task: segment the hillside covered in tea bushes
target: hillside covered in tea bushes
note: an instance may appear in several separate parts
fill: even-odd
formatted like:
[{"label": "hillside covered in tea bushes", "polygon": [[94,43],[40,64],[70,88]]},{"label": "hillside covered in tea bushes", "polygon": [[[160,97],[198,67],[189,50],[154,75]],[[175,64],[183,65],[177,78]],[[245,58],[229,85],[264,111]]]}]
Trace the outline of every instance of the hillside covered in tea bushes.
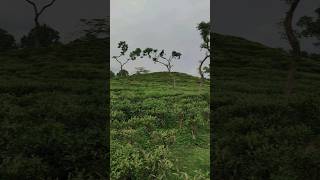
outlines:
[{"label": "hillside covered in tea bushes", "polygon": [[34,180],[53,179],[65,180],[78,179],[107,179],[107,138],[106,134],[107,116],[106,110],[107,106],[106,83],[108,73],[107,66],[108,46],[105,41],[76,41],[63,45],[56,45],[46,48],[19,49],[0,54],[0,179],[30,179]]},{"label": "hillside covered in tea bushes", "polygon": [[218,34],[214,34],[214,58],[212,79],[213,85],[212,100],[212,117],[214,130],[212,131],[213,163],[213,175],[218,179],[271,179],[275,180],[284,179],[296,180],[305,179],[315,180],[320,179],[320,87],[320,59],[307,57],[302,58],[298,63],[294,90],[292,95],[287,99],[285,95],[285,91],[289,61],[291,57],[284,50],[271,48],[258,43],[248,41],[242,38]]},{"label": "hillside covered in tea bushes", "polygon": [[172,88],[172,79],[168,73],[164,72],[158,72],[156,73],[134,75],[127,77],[118,77],[111,80],[111,175],[111,179],[183,179],[187,178],[204,179],[209,179],[210,165],[210,155],[209,103],[209,83],[207,82],[200,87],[199,84],[199,78],[180,73],[173,73],[176,80],[176,87]]}]

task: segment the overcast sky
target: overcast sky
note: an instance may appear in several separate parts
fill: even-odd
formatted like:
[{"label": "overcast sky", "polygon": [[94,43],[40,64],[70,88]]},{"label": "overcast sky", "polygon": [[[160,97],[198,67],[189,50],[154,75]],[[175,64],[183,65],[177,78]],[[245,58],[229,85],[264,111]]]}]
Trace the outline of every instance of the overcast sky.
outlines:
[{"label": "overcast sky", "polygon": [[[118,55],[117,43],[120,41],[126,41],[129,46],[129,51],[138,47],[143,48],[149,47],[167,50],[169,52],[175,50],[182,53],[182,58],[174,63],[173,71],[185,72],[193,75],[197,75],[197,68],[199,61],[204,55],[204,51],[200,51],[201,38],[196,28],[197,24],[203,21],[210,21],[210,0],[111,0],[111,13],[110,17],[111,25],[111,56]],[[159,64],[154,64],[150,59],[145,59],[129,63],[125,68],[131,73],[135,72],[135,67],[143,66],[147,69],[153,71],[164,71],[167,69]],[[119,66],[115,61],[111,60],[111,69],[116,72],[119,70]]]},{"label": "overcast sky", "polygon": [[[47,9],[41,17],[40,20],[41,23],[45,23],[57,30],[61,33],[62,38],[68,40],[74,38],[77,31],[80,25],[79,20],[82,18],[103,18],[107,17],[109,11],[108,2],[107,0],[57,0],[55,4],[51,7]],[[30,29],[34,26],[33,17],[33,10],[31,6],[23,0],[0,0],[0,28],[2,28],[17,36],[18,41],[22,35],[27,34]],[[37,4],[41,5],[45,4],[51,0],[34,0]]]},{"label": "overcast sky", "polygon": [[[280,27],[276,24],[284,18],[288,7],[282,0],[213,0],[213,15],[214,31],[220,33],[229,34],[244,37],[251,40],[260,42],[273,47],[288,47],[286,41],[280,39]],[[310,15],[314,16],[313,11],[320,6],[320,0],[302,0],[297,10],[296,19],[304,15]],[[311,41],[304,40],[302,48],[309,51],[320,52],[320,49],[313,46]]]}]

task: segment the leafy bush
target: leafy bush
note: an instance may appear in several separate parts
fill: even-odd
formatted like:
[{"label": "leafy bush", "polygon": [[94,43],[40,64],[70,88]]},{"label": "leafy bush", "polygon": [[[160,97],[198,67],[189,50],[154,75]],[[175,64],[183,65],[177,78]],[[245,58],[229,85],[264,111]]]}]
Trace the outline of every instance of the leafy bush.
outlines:
[{"label": "leafy bush", "polygon": [[[188,155],[183,156],[177,160],[177,152],[174,150],[180,148],[198,149],[198,145],[190,136],[190,126],[186,125],[182,128],[179,128],[180,114],[186,119],[190,117],[196,117],[199,136],[197,140],[201,142],[207,142],[202,148],[209,149],[209,140],[208,136],[209,132],[208,124],[200,123],[201,122],[209,122],[203,113],[209,111],[208,98],[208,86],[204,86],[203,91],[194,91],[193,88],[198,87],[197,79],[190,76],[180,74],[176,74],[177,81],[181,81],[180,86],[173,91],[170,84],[167,83],[167,74],[157,73],[135,75],[124,78],[116,78],[111,80],[111,165],[112,169],[111,176],[115,179],[170,179],[175,178],[173,173],[177,171],[176,167],[181,166],[189,165]],[[204,165],[198,162],[199,169],[205,167],[209,172],[209,165]],[[202,161],[209,162],[209,154]],[[201,177],[192,172],[190,176]],[[186,153],[180,151],[179,155]],[[190,111],[185,110],[188,106]]]},{"label": "leafy bush", "polygon": [[106,179],[108,174],[106,161],[108,160],[106,133],[106,99],[100,98],[105,96],[106,90],[104,85],[107,78],[105,60],[108,56],[105,52],[106,46],[104,42],[97,43],[87,42],[72,43],[64,45],[56,45],[45,48],[18,49],[1,55],[0,100],[0,179],[58,179],[62,180],[73,179]]},{"label": "leafy bush", "polygon": [[118,77],[125,77],[129,76],[129,72],[123,69],[124,70],[120,70],[117,74]]},{"label": "leafy bush", "polygon": [[213,173],[217,179],[320,179],[319,172],[320,168],[318,159],[320,150],[319,139],[320,95],[317,91],[318,87],[313,85],[318,79],[319,63],[307,58],[298,63],[295,92],[288,100],[283,93],[287,76],[287,66],[290,58],[284,50],[271,48],[239,38],[222,35],[216,35],[216,49],[215,66],[216,76],[212,79],[215,83],[212,110],[213,128],[211,145],[213,149]]},{"label": "leafy bush", "polygon": [[24,47],[29,47],[29,48],[38,46],[43,47],[47,47],[53,44],[54,44],[58,43],[60,38],[59,33],[59,32],[48,26],[44,24],[38,27],[33,28],[28,34],[27,36],[23,36],[21,39],[21,46]]},{"label": "leafy bush", "polygon": [[0,29],[0,52],[2,52],[15,48],[16,44],[15,46],[15,40],[13,36],[6,31],[2,29]]}]

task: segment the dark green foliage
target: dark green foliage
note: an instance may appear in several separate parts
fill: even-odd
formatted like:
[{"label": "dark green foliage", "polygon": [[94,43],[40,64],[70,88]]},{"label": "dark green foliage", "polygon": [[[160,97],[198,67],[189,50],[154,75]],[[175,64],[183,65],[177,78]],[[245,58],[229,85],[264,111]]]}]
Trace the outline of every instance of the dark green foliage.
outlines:
[{"label": "dark green foliage", "polygon": [[12,51],[0,57],[1,68],[0,85],[0,179],[30,179],[34,180],[51,179],[65,180],[70,179],[107,179],[107,152],[106,129],[107,125],[106,102],[106,90],[105,84],[107,77],[106,60],[109,56],[106,51],[108,47],[106,42],[102,41],[88,42],[76,41],[65,45],[56,45],[39,49],[25,49]]},{"label": "dark green foliage", "polygon": [[16,48],[15,47],[15,40],[13,36],[6,31],[2,29],[0,29],[0,52],[2,52],[12,49]]},{"label": "dark green foliage", "polygon": [[210,37],[211,27],[210,22],[202,22],[198,24],[197,28],[200,32],[201,38],[202,36],[203,43],[201,44],[201,48],[204,48],[208,50],[209,52],[210,50]]},{"label": "dark green foliage", "polygon": [[283,94],[283,85],[286,80],[286,73],[291,57],[285,52],[279,49],[274,49],[236,37],[215,34],[215,66],[213,79],[215,92],[212,107],[212,115],[215,131],[213,131],[211,144],[214,149],[213,162],[215,179],[305,179],[316,180],[320,178],[319,174],[320,166],[318,158],[320,154],[319,138],[320,116],[320,95],[318,91],[319,86],[317,82],[320,78],[320,65],[318,61],[306,58],[298,63],[296,91],[289,100]]},{"label": "dark green foliage", "polygon": [[34,28],[28,33],[28,35],[22,37],[21,40],[21,46],[24,47],[30,48],[38,46],[37,45],[38,42],[40,47],[47,47],[53,44],[55,44],[59,43],[60,35],[59,37],[59,32],[50,27],[45,24],[42,25]]},{"label": "dark green foliage", "polygon": [[[209,139],[208,116],[204,115],[208,112],[208,83],[205,83],[201,90],[197,85],[198,78],[186,74],[178,73],[174,73],[176,79],[180,86],[173,90],[168,82],[170,78],[166,72],[157,72],[159,73],[137,74],[123,78],[116,78],[111,80],[111,162],[112,168],[111,179],[175,179],[185,173],[190,177],[202,177],[198,179],[208,179],[208,174],[200,174],[194,171],[200,169],[209,172]],[[196,130],[196,141],[192,137],[192,128]],[[188,149],[188,155],[187,153],[184,149]],[[182,127],[180,122],[183,122]]]},{"label": "dark green foliage", "polygon": [[198,69],[199,74],[200,74],[202,82],[204,79],[204,75],[205,73],[210,74],[209,68],[210,64],[209,63],[208,67],[203,67],[205,62],[209,59],[210,59],[211,54],[210,41],[210,37],[211,27],[210,22],[201,22],[197,27],[198,31],[200,31],[200,34],[202,38],[202,42],[200,46],[202,48],[200,49],[205,49],[205,55],[204,57],[200,62]]},{"label": "dark green foliage", "polygon": [[80,20],[84,27],[83,34],[84,32],[84,37],[81,38],[85,40],[100,39],[105,39],[109,37],[109,32],[110,32],[108,19],[104,18],[100,19],[82,19]]},{"label": "dark green foliage", "polygon": [[110,78],[114,78],[115,77],[115,73],[112,71],[110,71]]},{"label": "dark green foliage", "polygon": [[[158,54],[159,50],[157,49],[149,48],[145,48],[142,52],[143,54],[141,55],[146,56],[149,58],[154,62],[156,63],[160,63],[160,64],[165,66],[168,70],[170,73],[173,66],[173,62],[174,58],[176,60],[181,59],[182,54],[181,53],[176,51],[172,51],[170,56],[166,56],[165,50],[163,50],[159,53]],[[139,52],[141,52],[140,50]],[[140,53],[139,54],[140,56]]]},{"label": "dark green foliage", "polygon": [[[304,37],[314,37],[320,40],[320,8],[319,8],[315,10],[315,12],[317,15],[317,17],[315,18],[307,16],[305,16],[301,17],[297,24],[299,26],[303,29],[302,30],[300,34]],[[319,46],[320,44],[320,42],[316,42],[315,45]]]},{"label": "dark green foliage", "polygon": [[117,73],[118,78],[119,77],[125,77],[129,76],[129,72],[127,70],[123,69],[121,70]]}]

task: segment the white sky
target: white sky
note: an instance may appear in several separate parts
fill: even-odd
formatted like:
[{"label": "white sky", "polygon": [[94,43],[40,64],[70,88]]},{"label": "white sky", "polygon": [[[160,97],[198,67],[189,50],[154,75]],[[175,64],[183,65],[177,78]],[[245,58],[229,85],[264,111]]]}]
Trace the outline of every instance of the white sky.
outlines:
[{"label": "white sky", "polygon": [[[210,0],[125,0],[111,0],[110,5],[111,12],[110,17],[111,28],[110,57],[120,54],[117,48],[118,41],[126,41],[129,46],[128,52],[138,47],[143,49],[149,47],[161,49],[165,49],[169,54],[173,49],[182,53],[182,58],[174,63],[173,71],[182,72],[194,75],[198,75],[197,68],[199,61],[204,55],[204,51],[200,51],[201,38],[196,28],[197,24],[202,21],[210,21]],[[135,67],[144,67],[153,72],[167,70],[159,64],[155,64],[149,59],[138,59],[137,61],[128,63],[125,69],[129,71],[131,74],[135,72]],[[115,72],[119,72],[119,65],[111,58],[111,70]]]}]

